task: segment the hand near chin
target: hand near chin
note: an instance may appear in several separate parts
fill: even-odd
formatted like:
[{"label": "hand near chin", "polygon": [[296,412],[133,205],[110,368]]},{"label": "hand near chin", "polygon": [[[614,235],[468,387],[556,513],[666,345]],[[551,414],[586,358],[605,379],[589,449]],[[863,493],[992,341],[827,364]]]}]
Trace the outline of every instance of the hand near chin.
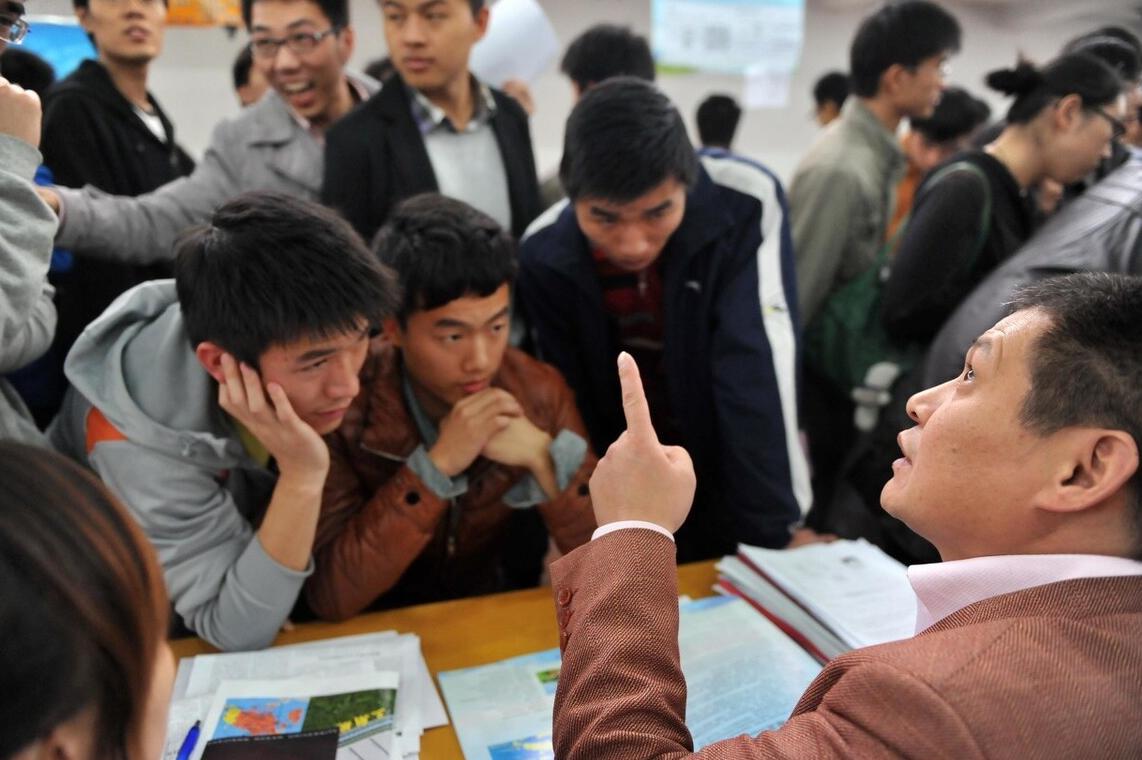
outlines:
[{"label": "hand near chin", "polygon": [[523,416],[522,409],[517,401],[510,393],[498,388],[487,388],[457,402],[439,424],[439,439],[428,453],[429,458],[440,472],[449,477],[454,477],[468,468],[483,451],[492,437],[509,427],[513,420]]},{"label": "hand near chin", "polygon": [[691,507],[696,487],[696,477],[690,456],[682,447],[661,445],[651,422],[650,413],[637,366],[628,353],[619,356],[619,371],[627,429],[609,448],[598,464],[590,481],[590,491],[598,525],[623,520],[640,520],[660,525],[673,533],[682,525]]},{"label": "hand near chin", "polygon": [[304,477],[323,482],[329,467],[329,451],[320,435],[297,415],[280,384],[270,382],[264,387],[257,371],[245,364],[240,365],[230,354],[223,354],[221,361],[223,378],[219,385],[219,403],[223,410],[243,425],[269,452],[275,459],[282,477]]}]

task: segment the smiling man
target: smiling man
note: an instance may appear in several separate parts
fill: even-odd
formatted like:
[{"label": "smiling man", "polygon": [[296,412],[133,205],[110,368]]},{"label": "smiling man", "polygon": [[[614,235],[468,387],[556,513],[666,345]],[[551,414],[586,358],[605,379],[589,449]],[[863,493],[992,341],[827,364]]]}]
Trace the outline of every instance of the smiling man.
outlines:
[{"label": "smiling man", "polygon": [[342,619],[368,608],[401,606],[536,584],[540,565],[520,561],[531,552],[537,561],[548,541],[544,535],[535,548],[516,539],[534,507],[560,551],[569,551],[586,541],[595,527],[586,484],[595,465],[572,394],[555,370],[508,346],[511,293],[516,267],[514,242],[492,219],[458,201],[433,194],[410,199],[398,207],[373,246],[383,262],[396,271],[403,291],[400,308],[385,324],[386,343],[376,343],[361,376],[362,390],[341,428],[329,438],[331,461],[315,548],[316,570],[306,587],[311,608],[325,618]]},{"label": "smiling man", "polygon": [[522,244],[519,295],[534,328],[540,354],[559,368],[576,394],[596,451],[604,451],[623,431],[619,387],[611,367],[620,349],[632,353],[641,368],[662,438],[690,449],[699,472],[699,491],[694,513],[679,536],[680,556],[686,561],[732,552],[738,541],[771,547],[788,546],[810,500],[807,466],[798,440],[796,386],[796,321],[790,305],[796,296],[792,270],[781,254],[781,233],[773,180],[758,166],[727,155],[696,156],[677,108],[650,82],[621,76],[591,87],[575,107],[567,123],[561,177],[571,203],[553,207],[534,224]]},{"label": "smiling man", "polygon": [[391,311],[395,295],[390,278],[344,221],[316,204],[273,194],[248,194],[223,205],[208,224],[188,232],[178,243],[174,279],[145,283],[128,292],[79,338],[65,366],[73,386],[50,433],[56,447],[91,467],[129,508],[157,550],[175,612],[192,631],[222,649],[249,649],[268,646],[290,612],[306,577],[312,572],[311,551],[329,459],[322,437],[337,428],[359,388],[358,372],[366,356],[369,335]]},{"label": "smiling man", "polygon": [[[62,216],[56,243],[62,247],[80,249],[102,258],[137,263],[171,260],[174,237],[185,227],[208,220],[216,207],[241,193],[260,190],[279,192],[307,200],[318,199],[323,168],[323,139],[329,127],[378,88],[376,81],[344,71],[354,47],[354,33],[349,25],[347,0],[242,0],[243,17],[249,31],[253,64],[270,82],[271,91],[257,103],[216,126],[206,153],[193,173],[137,198],[106,195],[94,188],[45,190],[43,196]],[[132,4],[143,0],[122,0]]]},{"label": "smiling man", "polygon": [[[917,634],[913,638],[850,652],[831,661],[807,690],[781,729],[709,744],[695,758],[993,758],[1066,757],[1132,758],[1142,756],[1142,727],[1136,719],[1142,700],[1142,481],[1139,474],[1142,403],[1142,278],[1088,273],[1048,280],[1016,294],[1013,314],[983,334],[969,351],[960,377],[913,396],[908,406],[915,425],[900,435],[901,456],[881,497],[884,507],[938,546],[943,563],[910,567],[909,577],[918,598]],[[589,486],[600,527],[593,541],[552,565],[553,590],[559,609],[563,661],[554,711],[554,745],[559,758],[679,760],[691,756],[692,740],[685,726],[686,690],[678,655],[675,550],[668,534],[686,517],[695,477],[685,452],[659,444],[633,362],[620,361],[628,433],[599,463]]]},{"label": "smiling man", "polygon": [[378,97],[352,114],[330,132],[326,148],[322,200],[342,212],[367,241],[378,231],[396,202],[420,193],[436,192],[465,202],[486,213],[518,238],[541,209],[527,114],[515,99],[478,81],[467,68],[471,49],[487,30],[489,10],[483,0],[380,0],[385,39],[396,73]]}]

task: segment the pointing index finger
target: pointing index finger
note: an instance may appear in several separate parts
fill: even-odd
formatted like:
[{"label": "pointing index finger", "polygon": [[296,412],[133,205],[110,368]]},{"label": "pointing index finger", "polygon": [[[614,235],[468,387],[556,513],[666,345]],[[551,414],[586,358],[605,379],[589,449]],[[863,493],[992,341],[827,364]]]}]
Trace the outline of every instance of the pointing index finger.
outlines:
[{"label": "pointing index finger", "polygon": [[657,436],[652,424],[648,404],[637,365],[629,353],[623,351],[618,358],[618,364],[623,406],[628,432],[632,437],[657,441]]}]

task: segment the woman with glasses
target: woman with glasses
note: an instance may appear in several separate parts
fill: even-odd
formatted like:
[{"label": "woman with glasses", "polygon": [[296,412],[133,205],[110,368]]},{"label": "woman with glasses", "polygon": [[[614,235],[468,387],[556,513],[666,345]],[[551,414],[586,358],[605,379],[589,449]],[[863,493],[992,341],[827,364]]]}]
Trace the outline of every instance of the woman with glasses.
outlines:
[{"label": "woman with glasses", "polygon": [[61,759],[153,760],[161,754],[174,671],[173,659],[166,642],[168,603],[154,553],[131,518],[93,475],[58,454],[12,442],[0,442],[0,685],[0,760]]},{"label": "woman with glasses", "polygon": [[1015,253],[1033,231],[1033,208],[1027,193],[1047,178],[1066,186],[1088,175],[1110,151],[1112,141],[1122,138],[1125,108],[1121,82],[1115,71],[1095,57],[1082,53],[1063,55],[1040,69],[1027,62],[988,74],[987,85],[1013,98],[1004,128],[995,141],[980,149],[964,152],[932,170],[918,189],[912,212],[902,227],[883,296],[883,322],[890,336],[902,342],[928,343],[961,300],[997,265]]},{"label": "woman with glasses", "polygon": [[[954,310],[993,269],[1016,253],[1033,232],[1035,208],[1029,191],[1049,179],[1066,186],[1091,172],[1119,135],[1117,123],[1125,111],[1118,75],[1102,61],[1085,54],[1066,54],[1040,69],[1022,61],[1015,68],[995,71],[987,75],[987,85],[1013,98],[1002,129],[990,144],[958,154],[931,171],[919,186],[912,212],[898,234],[889,277],[882,290],[882,320],[887,333],[900,343],[925,349]],[[919,365],[895,381],[892,400],[880,413],[878,423],[845,476],[876,517],[878,544],[908,564],[939,561],[934,548],[902,523],[888,516],[878,507],[886,473],[899,454],[895,436],[912,422],[904,405],[912,391],[922,388]]]}]

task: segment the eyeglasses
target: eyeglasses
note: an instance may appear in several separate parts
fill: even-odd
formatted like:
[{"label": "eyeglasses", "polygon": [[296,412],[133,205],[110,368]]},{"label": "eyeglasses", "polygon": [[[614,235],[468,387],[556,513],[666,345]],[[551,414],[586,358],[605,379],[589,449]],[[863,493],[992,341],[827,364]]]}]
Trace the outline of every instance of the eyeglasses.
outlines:
[{"label": "eyeglasses", "polygon": [[1112,140],[1117,141],[1121,140],[1124,136],[1127,130],[1126,125],[1120,120],[1111,115],[1101,108],[1091,106],[1086,109],[1098,115],[1107,121],[1112,126]]},{"label": "eyeglasses", "polygon": [[0,42],[15,44],[20,44],[27,34],[29,30],[27,22],[20,18],[14,18],[10,16],[0,15]]},{"label": "eyeglasses", "polygon": [[301,55],[311,52],[327,37],[335,34],[340,30],[337,26],[321,32],[295,32],[283,38],[264,37],[252,39],[249,45],[252,56],[263,59],[271,59],[276,57],[280,49],[284,45],[293,53]]}]

